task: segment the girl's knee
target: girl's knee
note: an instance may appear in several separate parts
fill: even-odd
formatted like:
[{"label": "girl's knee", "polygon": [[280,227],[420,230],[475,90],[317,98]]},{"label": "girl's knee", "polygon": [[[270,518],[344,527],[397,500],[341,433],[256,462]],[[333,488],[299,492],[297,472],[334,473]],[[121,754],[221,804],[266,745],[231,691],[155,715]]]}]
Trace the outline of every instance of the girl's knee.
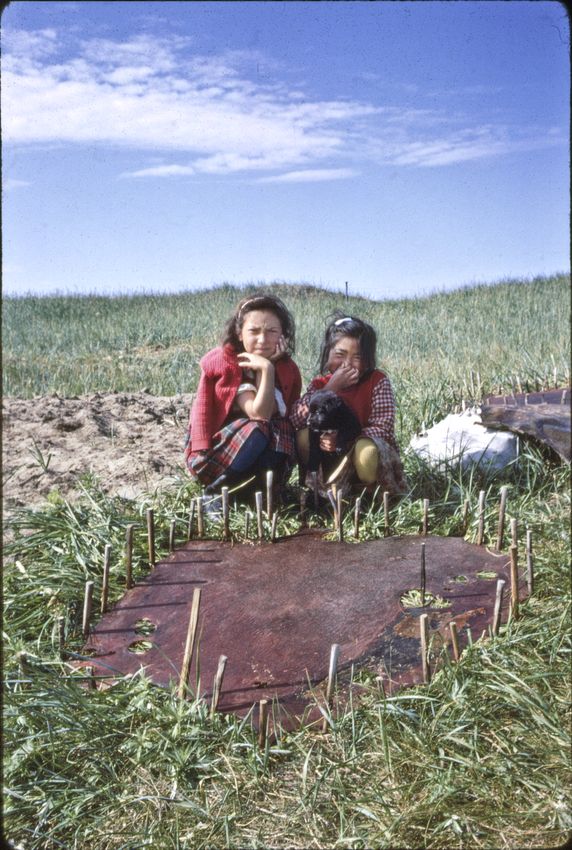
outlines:
[{"label": "girl's knee", "polygon": [[376,482],[379,462],[379,455],[377,447],[371,439],[367,438],[361,438],[356,441],[354,452],[354,462],[356,473],[361,483],[366,484],[372,484]]},{"label": "girl's knee", "polygon": [[296,444],[299,457],[303,463],[307,463],[309,456],[309,428],[304,428],[296,432]]}]

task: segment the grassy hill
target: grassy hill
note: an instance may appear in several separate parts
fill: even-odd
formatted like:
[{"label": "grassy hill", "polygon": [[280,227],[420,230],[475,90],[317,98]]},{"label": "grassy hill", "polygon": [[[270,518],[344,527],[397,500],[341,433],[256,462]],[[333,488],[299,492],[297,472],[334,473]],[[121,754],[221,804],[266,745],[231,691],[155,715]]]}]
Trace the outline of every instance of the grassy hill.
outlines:
[{"label": "grassy hill", "polygon": [[[368,670],[354,671],[362,696],[337,714],[325,736],[302,728],[259,750],[249,723],[218,714],[213,719],[202,699],[179,701],[174,690],[156,688],[143,676],[127,677],[110,690],[89,690],[75,668],[58,654],[59,618],[63,618],[67,651],[81,652],[81,605],[86,579],[95,581],[95,611],[99,604],[105,545],[112,545],[110,602],[124,595],[123,548],[127,524],[135,523],[134,578],[147,575],[145,508],[155,507],[158,558],[166,554],[171,518],[186,529],[190,499],[197,489],[190,480],[171,492],[137,501],[106,497],[95,481],[85,478],[85,498],[72,505],[56,494],[42,510],[22,510],[11,518],[4,567],[4,834],[18,846],[34,849],[121,850],[229,847],[412,848],[526,848],[563,846],[572,825],[570,750],[570,469],[534,446],[526,446],[510,469],[496,475],[430,471],[409,455],[404,461],[412,492],[390,512],[395,534],[419,533],[423,498],[431,498],[431,531],[444,536],[460,534],[464,502],[469,508],[468,540],[475,540],[480,489],[486,490],[485,540],[495,540],[500,486],[508,486],[509,515],[518,519],[520,553],[527,528],[534,534],[535,593],[521,604],[521,617],[503,625],[498,636],[474,637],[457,664],[435,651],[442,667],[429,684],[386,696]],[[324,319],[337,305],[372,322],[380,332],[379,358],[391,374],[400,405],[399,437],[403,442],[420,421],[437,418],[451,406],[489,392],[569,383],[570,280],[563,276],[469,288],[401,302],[349,298],[314,287],[274,286],[294,312],[298,329],[298,360],[307,380],[313,375]],[[24,396],[55,392],[66,395],[147,387],[155,394],[187,392],[197,386],[197,358],[218,340],[221,324],[245,290],[224,286],[207,292],[157,297],[8,299],[4,303],[4,392]],[[374,505],[363,518],[362,539],[383,537],[383,516]],[[280,518],[278,534],[295,532],[298,520],[293,512]],[[232,513],[231,528],[237,543],[243,539],[243,516]],[[346,512],[346,539],[351,539],[351,514]]]},{"label": "grassy hill", "polygon": [[[570,376],[570,277],[561,275],[524,281],[505,281],[492,285],[480,285],[418,298],[381,301],[349,296],[310,285],[275,285],[265,288],[283,298],[293,313],[297,328],[297,360],[305,381],[315,375],[320,343],[327,317],[337,306],[374,324],[379,336],[378,358],[391,377],[400,406],[402,438],[424,421],[433,421],[456,404],[494,392],[510,392],[512,388],[536,389],[545,384],[568,384]],[[3,393],[26,398],[56,392],[67,397],[101,391],[135,391],[145,387],[156,396],[192,392],[198,383],[200,356],[219,342],[223,324],[241,298],[257,290],[254,285],[241,288],[227,285],[207,290],[170,295],[24,297],[3,300]]]}]

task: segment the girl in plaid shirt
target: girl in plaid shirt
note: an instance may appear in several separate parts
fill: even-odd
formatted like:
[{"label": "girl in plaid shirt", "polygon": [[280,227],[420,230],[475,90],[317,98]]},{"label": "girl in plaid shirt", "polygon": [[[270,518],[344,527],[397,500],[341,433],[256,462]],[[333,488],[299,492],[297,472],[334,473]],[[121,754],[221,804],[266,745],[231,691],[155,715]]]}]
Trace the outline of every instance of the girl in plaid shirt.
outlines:
[{"label": "girl in plaid shirt", "polygon": [[309,432],[307,426],[310,399],[315,392],[324,388],[335,392],[355,413],[362,427],[361,433],[350,452],[343,458],[336,454],[336,432],[323,433],[320,439],[320,447],[326,455],[319,473],[319,486],[322,493],[333,481],[339,486],[354,483],[371,491],[378,486],[392,494],[403,494],[408,490],[394,433],[395,401],[390,381],[384,373],[375,367],[377,338],[374,328],[365,322],[337,311],[326,329],[320,356],[320,375],[311,382],[306,392],[293,406],[290,419],[296,431],[296,442],[301,468],[301,480],[304,480],[309,451]]}]

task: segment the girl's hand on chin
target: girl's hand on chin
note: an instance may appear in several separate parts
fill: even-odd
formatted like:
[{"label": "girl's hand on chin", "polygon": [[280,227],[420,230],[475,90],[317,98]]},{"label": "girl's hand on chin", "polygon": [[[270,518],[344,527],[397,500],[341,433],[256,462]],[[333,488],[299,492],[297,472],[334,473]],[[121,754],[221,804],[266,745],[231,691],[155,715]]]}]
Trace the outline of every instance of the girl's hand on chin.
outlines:
[{"label": "girl's hand on chin", "polygon": [[285,337],[281,336],[278,341],[276,348],[275,353],[269,358],[271,362],[275,362],[286,355],[287,347]]},{"label": "girl's hand on chin", "polygon": [[360,374],[359,370],[348,364],[342,364],[337,368],[328,382],[327,387],[333,391],[342,390],[354,385],[358,382]]},{"label": "girl's hand on chin", "polygon": [[238,364],[243,368],[249,368],[255,371],[262,371],[273,368],[270,360],[258,354],[244,352],[237,355]]}]

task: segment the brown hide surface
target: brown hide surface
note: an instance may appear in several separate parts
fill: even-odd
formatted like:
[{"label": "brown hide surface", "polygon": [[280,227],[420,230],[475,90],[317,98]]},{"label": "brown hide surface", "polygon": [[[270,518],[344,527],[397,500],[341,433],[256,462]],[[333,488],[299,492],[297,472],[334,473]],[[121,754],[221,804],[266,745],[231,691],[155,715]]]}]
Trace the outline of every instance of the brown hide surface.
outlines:
[{"label": "brown hide surface", "polygon": [[[235,545],[213,540],[193,540],[171,554],[103,616],[92,632],[86,651],[92,652],[95,674],[134,673],[143,665],[149,677],[161,686],[179,677],[194,587],[202,589],[199,621],[200,694],[209,700],[219,657],[223,653],[228,659],[218,710],[244,715],[259,699],[279,700],[282,725],[294,727],[306,711],[306,721],[319,717],[309,688],[320,690],[327,675],[331,644],[341,644],[340,681],[348,678],[351,664],[363,665],[384,677],[386,690],[421,681],[419,616],[426,611],[436,646],[450,640],[448,622],[456,620],[462,647],[467,641],[465,626],[470,626],[475,639],[491,624],[497,576],[506,579],[503,623],[506,619],[509,590],[509,557],[455,538],[399,536],[356,544],[325,541],[319,533],[307,531],[269,543]],[[404,592],[420,586],[421,543],[426,542],[426,590],[452,602],[449,609],[404,609],[399,600]],[[138,639],[137,621],[147,617],[157,628],[147,639],[154,644],[145,654],[135,654],[128,649]],[[477,571],[493,570],[495,579],[478,578]],[[190,685],[195,685],[196,660],[192,662]],[[459,574],[466,577],[466,582],[454,581]]]}]

